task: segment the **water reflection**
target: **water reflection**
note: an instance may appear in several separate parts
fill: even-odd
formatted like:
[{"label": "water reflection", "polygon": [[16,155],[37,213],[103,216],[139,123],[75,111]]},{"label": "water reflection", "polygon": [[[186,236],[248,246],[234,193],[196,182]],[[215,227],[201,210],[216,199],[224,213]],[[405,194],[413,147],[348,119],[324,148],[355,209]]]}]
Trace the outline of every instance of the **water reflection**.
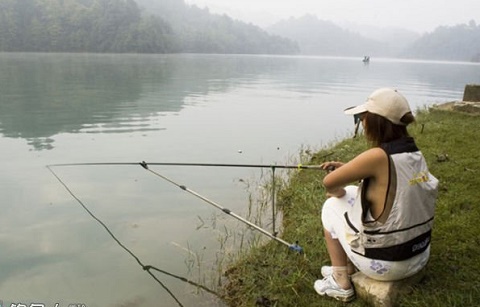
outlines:
[{"label": "water reflection", "polygon": [[219,69],[201,61],[190,62],[174,57],[145,57],[105,55],[39,54],[1,54],[0,59],[0,90],[1,94],[0,113],[0,132],[7,137],[26,139],[36,150],[53,149],[54,137],[57,133],[74,132],[106,133],[111,132],[153,131],[165,128],[150,124],[152,117],[162,113],[177,112],[181,110],[185,102],[185,98],[190,95],[205,95],[209,90],[209,79],[215,80],[212,90],[223,90],[225,86],[223,75],[215,76]]},{"label": "water reflection", "polygon": [[72,132],[106,133],[111,132],[120,133],[138,131],[152,131],[166,129],[152,123],[154,117],[165,113],[178,112],[191,101],[187,97],[201,97],[216,91],[226,91],[230,86],[230,80],[251,79],[253,75],[269,72],[269,68],[278,67],[270,60],[261,60],[259,65],[246,65],[251,59],[208,56],[201,58],[193,56],[163,56],[68,54],[7,54],[0,54],[0,91],[1,95],[0,112],[0,132],[7,137],[27,139],[29,144],[38,150],[53,148],[54,136],[59,133]]},{"label": "water reflection", "polygon": [[295,99],[306,99],[316,94],[357,92],[364,89],[369,92],[375,82],[380,86],[391,85],[410,91],[417,89],[421,91],[435,89],[436,93],[412,92],[417,95],[436,97],[440,89],[445,96],[458,90],[458,79],[467,82],[480,79],[477,69],[453,63],[404,62],[383,60],[376,60],[366,67],[360,66],[357,59],[274,57],[248,56],[142,55],[43,54],[7,54],[0,54],[0,132],[7,137],[24,139],[36,150],[53,149],[55,141],[54,136],[60,133],[124,133],[158,131],[166,128],[162,123],[162,115],[179,112],[185,105],[199,103],[210,93],[233,90],[240,85],[253,89],[262,86],[264,91],[283,88],[296,94]]}]

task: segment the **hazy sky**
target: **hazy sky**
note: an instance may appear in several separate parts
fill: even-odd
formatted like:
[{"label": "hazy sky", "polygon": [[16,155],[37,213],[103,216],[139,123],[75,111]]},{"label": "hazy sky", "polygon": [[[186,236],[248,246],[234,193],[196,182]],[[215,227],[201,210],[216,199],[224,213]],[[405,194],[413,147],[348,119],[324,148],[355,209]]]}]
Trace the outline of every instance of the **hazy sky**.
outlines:
[{"label": "hazy sky", "polygon": [[405,28],[419,32],[433,31],[439,25],[453,25],[467,22],[473,19],[480,24],[480,0],[184,0],[188,4],[194,4],[200,7],[208,7],[212,13],[225,13],[233,18],[263,26],[268,25],[291,16],[298,17],[311,13],[323,20],[329,20],[341,25],[347,22],[385,27],[390,26]]}]

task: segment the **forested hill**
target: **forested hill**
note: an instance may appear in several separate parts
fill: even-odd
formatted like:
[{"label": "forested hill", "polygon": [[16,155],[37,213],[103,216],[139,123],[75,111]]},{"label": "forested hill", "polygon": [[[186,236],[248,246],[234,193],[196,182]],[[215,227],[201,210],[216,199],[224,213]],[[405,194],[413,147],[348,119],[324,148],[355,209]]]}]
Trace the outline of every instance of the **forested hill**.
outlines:
[{"label": "forested hill", "polygon": [[143,16],[137,4],[132,0],[68,0],[64,1],[50,0],[0,0],[0,51],[80,52],[168,52],[174,48],[174,36],[170,26],[159,18]]},{"label": "forested hill", "polygon": [[226,15],[211,14],[207,8],[202,9],[192,4],[192,6],[185,4],[184,0],[136,0],[144,10],[159,16],[170,24],[179,38],[179,43],[183,52],[222,53],[254,53],[277,54],[295,54],[299,52],[299,48],[297,43],[290,40],[279,35],[273,35],[254,25],[235,20]]},{"label": "forested hill", "polygon": [[471,20],[468,24],[462,24],[451,27],[440,26],[432,32],[424,35],[416,41],[410,46],[405,49],[401,56],[404,57],[424,59],[471,61],[480,62],[480,25],[476,25],[475,21]]},{"label": "forested hill", "polygon": [[437,28],[432,32],[421,35],[401,29],[379,29],[375,39],[367,38],[367,33],[363,34],[360,27],[356,30],[346,30],[328,21],[320,20],[314,15],[307,15],[299,18],[291,18],[277,23],[267,29],[271,33],[282,35],[298,42],[302,54],[308,54],[338,56],[352,56],[361,57],[365,55],[387,57],[395,57],[421,59],[467,61],[480,61],[480,28],[473,20],[468,23],[451,27],[443,26]]},{"label": "forested hill", "polygon": [[432,32],[421,35],[410,31],[397,29],[393,32],[380,28],[382,35],[369,36],[359,28],[347,30],[327,21],[320,20],[312,15],[282,21],[265,30],[254,25],[235,20],[226,15],[211,14],[208,9],[186,4],[184,0],[0,0],[0,51],[55,52],[159,53],[227,53],[260,54],[301,54],[362,57],[368,55],[375,57],[398,57],[443,60],[474,61],[480,62],[480,27],[475,21],[451,27],[443,26],[439,27]]},{"label": "forested hill", "polygon": [[315,15],[306,15],[299,18],[292,18],[278,22],[266,29],[271,33],[284,36],[298,42],[302,54],[315,55],[338,56],[353,56],[360,57],[364,55],[379,56],[384,56],[388,53],[386,44],[372,39],[365,38],[358,34],[344,29],[329,21],[320,20]]},{"label": "forested hill", "polygon": [[101,52],[120,53],[127,52],[150,53],[194,52],[203,53],[259,53],[290,54],[298,52],[298,46],[292,41],[269,34],[257,27],[233,20],[229,17],[210,14],[207,10],[185,5],[184,0],[159,0],[152,3],[163,4],[175,13],[175,20],[162,18],[161,14],[152,14],[150,9],[143,9],[133,0],[0,0],[0,51],[70,52]]}]

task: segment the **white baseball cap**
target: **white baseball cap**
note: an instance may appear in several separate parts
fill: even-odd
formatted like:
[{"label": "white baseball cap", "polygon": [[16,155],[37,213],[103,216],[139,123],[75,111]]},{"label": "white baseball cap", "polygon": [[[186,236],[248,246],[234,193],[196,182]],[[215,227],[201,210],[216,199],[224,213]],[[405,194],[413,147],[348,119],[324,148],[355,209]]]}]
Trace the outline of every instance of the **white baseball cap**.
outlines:
[{"label": "white baseball cap", "polygon": [[345,114],[354,115],[366,112],[374,113],[383,117],[398,125],[407,125],[400,121],[403,116],[411,111],[409,104],[405,97],[395,89],[389,88],[381,88],[376,90],[369,96],[364,104],[344,110]]}]

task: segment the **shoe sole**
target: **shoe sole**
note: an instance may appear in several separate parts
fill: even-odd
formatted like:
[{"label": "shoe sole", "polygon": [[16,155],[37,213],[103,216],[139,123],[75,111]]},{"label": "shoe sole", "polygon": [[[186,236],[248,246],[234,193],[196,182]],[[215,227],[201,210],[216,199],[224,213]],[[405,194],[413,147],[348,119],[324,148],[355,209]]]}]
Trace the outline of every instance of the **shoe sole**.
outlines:
[{"label": "shoe sole", "polygon": [[343,302],[347,303],[355,299],[355,295],[354,291],[351,295],[348,296],[345,296],[334,291],[324,291],[326,292],[318,291],[316,288],[315,290],[319,295],[324,296],[326,295],[327,296]]}]

